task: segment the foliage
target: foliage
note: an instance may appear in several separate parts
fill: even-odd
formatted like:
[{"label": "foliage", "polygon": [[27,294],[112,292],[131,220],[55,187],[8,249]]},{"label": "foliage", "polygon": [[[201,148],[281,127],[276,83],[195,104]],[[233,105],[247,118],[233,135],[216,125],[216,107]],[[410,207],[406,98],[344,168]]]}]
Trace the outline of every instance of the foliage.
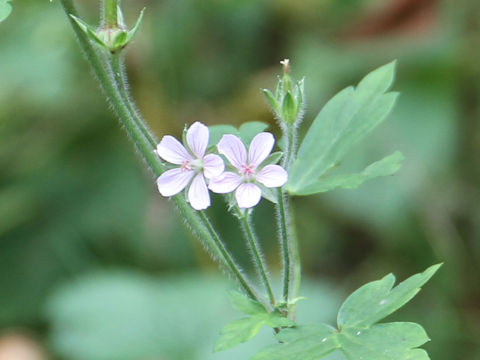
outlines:
[{"label": "foliage", "polygon": [[252,339],[260,330],[263,324],[273,328],[278,328],[294,326],[294,322],[284,317],[280,312],[276,311],[268,312],[262,305],[255,301],[249,299],[237,292],[232,292],[230,295],[231,302],[234,308],[243,313],[251,316],[234,321],[226,325],[223,329],[220,337],[217,341],[214,348],[215,351],[225,350]]},{"label": "foliage", "polygon": [[291,194],[305,195],[332,190],[337,187],[354,188],[360,185],[364,181],[370,178],[393,174],[399,167],[399,154],[384,159],[372,165],[360,174],[344,175],[340,177],[330,177],[329,171],[338,166],[340,162],[350,148],[362,139],[383,121],[392,109],[399,94],[392,92],[386,92],[392,84],[394,76],[395,63],[392,62],[368,74],[359,84],[356,88],[349,87],[341,91],[328,102],[316,118],[307,133],[299,149],[298,156],[292,168],[288,185],[288,190]]},{"label": "foliage", "polygon": [[280,344],[274,345],[254,356],[253,360],[292,360],[296,359],[313,360],[320,359],[334,350],[341,350],[348,360],[393,360],[412,359],[425,360],[429,358],[425,351],[417,348],[430,340],[420,325],[413,323],[400,322],[375,324],[401,307],[417,294],[423,284],[427,282],[441,265],[434,265],[423,272],[409,278],[394,288],[395,278],[391,273],[380,280],[368,283],[357,290],[348,297],[339,310],[337,321],[338,329],[324,324],[309,325],[283,330],[276,336]]},{"label": "foliage", "polygon": [[[314,112],[334,92],[377,65],[398,57],[401,68],[396,86],[403,91],[389,125],[380,127],[362,145],[349,152],[341,166],[347,175],[395,150],[394,143],[408,158],[397,177],[365,183],[360,191],[333,191],[315,198],[297,198],[294,203],[302,241],[303,272],[335,280],[336,288],[370,277],[378,269],[394,266],[405,273],[410,269],[443,259],[448,263],[448,269],[434,286],[441,286],[446,296],[439,297],[425,291],[418,306],[405,308],[404,315],[422,322],[435,342],[428,350],[435,359],[477,358],[479,327],[474,321],[479,291],[475,277],[479,253],[478,241],[478,172],[475,107],[477,70],[474,64],[466,65],[477,46],[458,46],[475,39],[473,27],[466,35],[465,4],[438,4],[437,27],[424,26],[417,37],[398,29],[394,36],[378,33],[357,38],[350,26],[370,10],[381,11],[383,2],[351,1],[260,2],[169,0],[150,4],[144,27],[127,55],[134,92],[157,134],[180,131],[185,123],[198,120],[239,125],[240,119],[253,119],[272,123],[264,103],[253,97],[275,71],[272,65],[287,53],[294,61],[294,72],[307,75],[308,110]],[[47,335],[39,309],[45,297],[55,291],[55,285],[72,282],[71,274],[79,275],[101,266],[135,267],[149,273],[180,271],[197,263],[202,272],[212,267],[173,218],[167,202],[156,199],[148,173],[141,172],[122,133],[115,127],[87,73],[56,2],[24,0],[16,3],[14,16],[0,26],[1,70],[0,94],[2,193],[0,216],[3,274],[0,281],[6,292],[2,298],[1,326],[28,328],[43,340]],[[255,214],[268,262],[276,251],[271,226],[270,204],[262,204]],[[234,222],[223,215],[222,203],[212,209],[221,232],[230,233],[229,246],[236,250],[243,250]],[[195,343],[186,327],[175,333],[188,347]],[[98,4],[84,2],[82,8],[93,23]],[[240,262],[247,263],[248,254],[237,251]],[[137,10],[138,4],[123,0],[124,6]],[[317,304],[317,300],[303,303],[301,309]]]}]

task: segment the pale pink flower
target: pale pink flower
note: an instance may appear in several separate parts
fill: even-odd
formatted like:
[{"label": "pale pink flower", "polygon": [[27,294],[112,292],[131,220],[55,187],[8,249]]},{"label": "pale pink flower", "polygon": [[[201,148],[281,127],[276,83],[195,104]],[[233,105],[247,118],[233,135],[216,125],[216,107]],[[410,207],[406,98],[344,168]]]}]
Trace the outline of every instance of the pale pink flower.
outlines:
[{"label": "pale pink flower", "polygon": [[205,178],[209,179],[220,174],[224,171],[224,162],[220,156],[213,154],[209,154],[205,155],[209,140],[209,132],[208,127],[199,122],[194,122],[187,131],[186,136],[186,140],[189,150],[175,138],[171,136],[164,136],[158,145],[156,151],[159,156],[168,162],[180,166],[165,172],[157,179],[157,184],[159,192],[164,196],[169,197],[178,194],[190,184],[188,191],[188,200],[193,208],[197,210],[202,210],[207,208],[211,205],[210,197]]},{"label": "pale pink flower", "polygon": [[273,148],[275,140],[271,133],[264,132],[255,136],[251,143],[247,154],[246,148],[242,141],[235,135],[224,135],[217,146],[219,153],[226,157],[236,170],[236,172],[225,172],[219,176],[215,177],[210,180],[209,187],[213,192],[220,193],[229,193],[235,191],[235,197],[240,208],[249,208],[257,205],[261,198],[262,191],[258,184],[259,183],[269,188],[281,187],[287,182],[288,176],[287,172],[279,165],[271,165],[261,166],[262,162],[269,156]]}]

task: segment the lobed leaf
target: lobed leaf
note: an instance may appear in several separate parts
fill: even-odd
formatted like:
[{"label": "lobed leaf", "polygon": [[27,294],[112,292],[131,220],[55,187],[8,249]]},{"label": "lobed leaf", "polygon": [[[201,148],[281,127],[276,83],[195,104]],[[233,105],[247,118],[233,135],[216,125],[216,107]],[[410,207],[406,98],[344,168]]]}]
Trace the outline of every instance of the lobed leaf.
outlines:
[{"label": "lobed leaf", "polygon": [[368,326],[382,319],[397,310],[410,300],[419,292],[421,288],[435,273],[442,264],[438,264],[430,267],[422,273],[414,275],[392,289],[395,281],[395,276],[391,273],[380,280],[371,282],[361,287],[348,297],[341,307],[338,314],[337,321],[339,328],[350,326]]},{"label": "lobed leaf", "polygon": [[287,186],[288,191],[293,194],[299,194],[306,188],[317,182],[319,178],[340,161],[352,146],[363,138],[384,120],[393,107],[398,94],[391,92],[386,92],[393,82],[395,70],[395,61],[377,69],[366,76],[356,88],[348,87],[337,94],[324,106],[310,127],[299,149],[298,155],[291,169]]},{"label": "lobed leaf", "polygon": [[425,331],[421,326],[415,323],[403,322],[395,322],[375,325],[368,329],[356,328],[352,328],[346,329],[338,334],[337,338],[342,351],[349,360],[357,360],[361,359],[370,360],[429,360],[428,354],[423,350],[417,348],[430,340]]},{"label": "lobed leaf", "polygon": [[309,195],[333,190],[339,188],[352,189],[356,188],[366,181],[378,177],[392,175],[398,171],[402,165],[404,158],[403,154],[398,151],[378,161],[373,163],[364,169],[361,173],[340,175],[334,175],[321,177],[319,180],[303,188],[294,194],[297,195]]},{"label": "lobed leaf", "polygon": [[319,324],[317,325],[311,325],[299,326],[295,328],[283,329],[276,337],[282,343],[269,346],[254,356],[251,360],[292,360],[296,359],[309,360],[313,360],[320,359],[340,347],[336,339],[336,330],[330,326],[325,324]]},{"label": "lobed leaf", "polygon": [[419,291],[421,286],[432,277],[441,265],[432,266],[423,272],[411,277],[392,289],[395,279],[391,273],[382,279],[366,284],[349,296],[339,311],[338,320],[338,330],[324,324],[319,324],[295,327],[282,330],[276,337],[280,343],[269,346],[254,356],[252,360],[319,360],[335,350],[340,350],[348,360],[430,360],[427,351],[417,348],[430,340],[425,331],[418,323],[400,322],[378,324],[374,323],[395,311],[411,299]]}]

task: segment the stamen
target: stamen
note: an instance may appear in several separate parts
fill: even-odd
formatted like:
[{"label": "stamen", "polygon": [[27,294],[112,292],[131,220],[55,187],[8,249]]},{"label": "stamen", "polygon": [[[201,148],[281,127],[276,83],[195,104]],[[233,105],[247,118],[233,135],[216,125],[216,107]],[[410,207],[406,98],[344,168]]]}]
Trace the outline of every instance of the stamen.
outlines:
[{"label": "stamen", "polygon": [[245,176],[246,180],[250,178],[250,176],[255,175],[255,165],[251,164],[247,165],[248,164],[242,164],[242,169],[240,172],[241,175]]},{"label": "stamen", "polygon": [[181,166],[181,170],[183,171],[187,171],[191,170],[190,164],[188,160],[186,160],[182,162]]}]

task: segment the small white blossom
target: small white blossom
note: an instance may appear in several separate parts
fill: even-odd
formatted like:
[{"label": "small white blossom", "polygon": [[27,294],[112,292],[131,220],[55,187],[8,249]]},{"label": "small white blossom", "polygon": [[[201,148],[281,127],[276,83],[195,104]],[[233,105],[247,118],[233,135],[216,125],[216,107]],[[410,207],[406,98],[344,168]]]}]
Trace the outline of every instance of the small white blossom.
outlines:
[{"label": "small white blossom", "polygon": [[229,193],[235,190],[235,198],[240,208],[249,208],[257,205],[261,198],[261,188],[257,185],[259,183],[269,188],[281,187],[287,182],[288,176],[287,172],[279,165],[271,165],[261,166],[262,162],[269,156],[273,148],[275,140],[271,133],[264,132],[255,136],[251,143],[247,154],[246,148],[242,141],[235,135],[224,135],[217,146],[219,153],[225,156],[237,171],[235,172],[225,172],[219,176],[214,177],[210,180],[209,187],[213,192],[220,193]]},{"label": "small white blossom", "polygon": [[186,136],[186,140],[189,150],[175,138],[171,136],[164,136],[158,145],[156,151],[159,156],[168,162],[180,166],[165,172],[157,179],[158,190],[162,195],[168,197],[178,194],[190,184],[188,192],[188,200],[193,208],[197,210],[202,210],[207,208],[211,205],[210,197],[205,178],[209,179],[220,174],[224,171],[224,163],[220,156],[213,154],[209,154],[205,155],[209,140],[209,132],[208,127],[199,122],[194,122],[187,131]]}]

